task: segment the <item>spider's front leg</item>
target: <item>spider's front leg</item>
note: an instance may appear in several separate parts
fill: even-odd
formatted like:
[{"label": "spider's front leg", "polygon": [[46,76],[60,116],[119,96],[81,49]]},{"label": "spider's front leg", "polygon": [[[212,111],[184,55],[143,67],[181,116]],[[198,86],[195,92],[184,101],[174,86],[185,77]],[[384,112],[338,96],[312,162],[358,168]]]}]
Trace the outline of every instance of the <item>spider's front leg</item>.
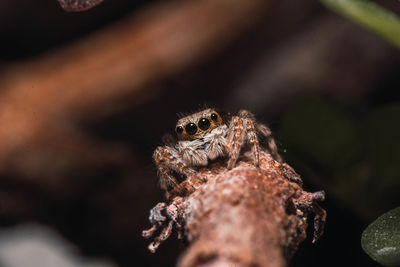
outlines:
[{"label": "spider's front leg", "polygon": [[226,147],[229,152],[229,158],[227,166],[228,169],[232,169],[235,165],[240,153],[241,148],[247,139],[252,147],[254,165],[258,167],[259,165],[259,160],[260,148],[254,124],[254,118],[253,114],[245,110],[241,110],[237,116],[232,117],[230,125],[228,129]]},{"label": "spider's front leg", "polygon": [[171,188],[175,191],[180,192],[186,190],[181,187],[176,178],[172,176],[172,170],[176,171],[178,174],[182,174],[186,176],[191,176],[196,175],[196,171],[188,166],[187,165],[182,158],[179,152],[174,148],[170,146],[158,146],[154,152],[153,157],[159,172],[160,178],[160,184],[161,188],[168,192],[168,189]]}]

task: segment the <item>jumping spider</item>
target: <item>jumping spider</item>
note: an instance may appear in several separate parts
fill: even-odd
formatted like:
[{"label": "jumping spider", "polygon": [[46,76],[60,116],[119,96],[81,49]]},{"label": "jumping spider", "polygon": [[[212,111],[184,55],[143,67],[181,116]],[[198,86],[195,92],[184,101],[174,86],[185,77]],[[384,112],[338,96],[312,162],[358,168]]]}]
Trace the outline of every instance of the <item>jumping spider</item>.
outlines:
[{"label": "jumping spider", "polygon": [[196,177],[196,167],[207,166],[209,162],[220,157],[227,157],[227,168],[232,169],[235,165],[240,153],[240,151],[244,144],[248,143],[251,147],[254,165],[259,167],[259,159],[260,147],[257,135],[258,133],[266,138],[269,152],[278,162],[282,162],[274,140],[271,136],[271,130],[266,126],[256,122],[253,114],[248,111],[244,110],[239,111],[238,115],[231,117],[229,124],[225,122],[220,114],[214,109],[206,109],[202,111],[179,119],[176,125],[175,130],[177,137],[177,142],[166,145],[157,147],[153,155],[154,160],[158,168],[160,179],[160,185],[166,192],[170,188],[179,193],[184,190],[178,183],[176,179],[173,175],[173,172],[188,177]]}]

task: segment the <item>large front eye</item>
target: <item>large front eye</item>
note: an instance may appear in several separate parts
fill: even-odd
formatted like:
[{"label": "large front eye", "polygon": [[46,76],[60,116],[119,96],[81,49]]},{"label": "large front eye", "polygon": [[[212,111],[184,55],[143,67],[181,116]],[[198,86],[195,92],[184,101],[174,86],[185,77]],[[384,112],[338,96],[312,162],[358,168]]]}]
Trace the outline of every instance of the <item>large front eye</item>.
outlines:
[{"label": "large front eye", "polygon": [[205,130],[207,130],[210,126],[210,122],[209,120],[205,118],[201,118],[199,121],[198,125],[200,129]]},{"label": "large front eye", "polygon": [[188,123],[185,127],[186,132],[190,135],[194,135],[197,131],[197,126],[193,123]]}]

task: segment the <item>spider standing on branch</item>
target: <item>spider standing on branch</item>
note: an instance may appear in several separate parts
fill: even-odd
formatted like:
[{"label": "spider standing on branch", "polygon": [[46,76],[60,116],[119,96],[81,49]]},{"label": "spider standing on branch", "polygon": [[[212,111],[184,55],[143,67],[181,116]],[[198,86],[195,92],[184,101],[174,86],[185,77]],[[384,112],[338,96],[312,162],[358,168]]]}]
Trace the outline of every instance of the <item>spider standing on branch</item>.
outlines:
[{"label": "spider standing on branch", "polygon": [[[287,164],[283,163],[274,140],[268,127],[255,121],[254,115],[244,109],[229,119],[225,119],[214,109],[206,109],[200,112],[179,119],[175,128],[177,138],[176,142],[170,134],[163,140],[167,145],[157,147],[153,156],[159,171],[161,187],[166,190],[167,202],[161,202],[151,209],[149,219],[152,227],[142,232],[143,237],[149,238],[162,229],[149,246],[150,252],[155,252],[159,245],[169,237],[173,229],[177,230],[179,238],[187,237],[189,241],[198,239],[204,229],[237,227],[242,222],[250,218],[266,216],[272,220],[268,222],[269,227],[260,226],[257,221],[245,225],[249,228],[245,232],[254,235],[255,231],[267,231],[271,225],[283,229],[270,234],[283,241],[278,244],[287,244],[287,248],[295,248],[306,236],[305,230],[309,213],[314,215],[314,242],[321,236],[327,213],[317,204],[326,197],[323,191],[312,193],[303,190],[301,177]],[[205,242],[226,236],[229,231],[223,230],[223,234],[216,234],[211,230],[214,234],[205,234]],[[268,152],[261,148],[260,141],[266,141]],[[262,203],[261,214],[256,207],[258,202]],[[219,248],[214,248],[210,255],[215,256]],[[180,177],[184,177],[184,181],[178,182]],[[218,225],[219,219],[224,226]],[[231,225],[233,220],[239,223]],[[234,233],[228,240],[233,240]],[[242,213],[244,217],[236,217]],[[202,203],[207,203],[205,208]],[[203,251],[199,253],[203,256]]]},{"label": "spider standing on branch", "polygon": [[[163,189],[167,191],[167,196],[171,195],[178,195],[183,193],[192,191],[195,184],[204,181],[196,175],[196,167],[206,166],[212,161],[218,158],[227,158],[227,168],[232,169],[235,165],[240,153],[242,147],[246,144],[250,145],[252,151],[254,166],[259,166],[260,145],[257,134],[260,134],[266,138],[269,152],[275,160],[281,163],[282,161],[269,128],[263,124],[257,123],[253,114],[248,111],[244,110],[239,111],[238,115],[231,117],[229,124],[223,120],[222,116],[214,109],[207,109],[182,118],[178,120],[175,130],[178,140],[174,144],[170,135],[166,145],[157,147],[153,155],[156,164],[160,175],[160,184]],[[193,178],[185,183],[179,184],[173,173]]]}]

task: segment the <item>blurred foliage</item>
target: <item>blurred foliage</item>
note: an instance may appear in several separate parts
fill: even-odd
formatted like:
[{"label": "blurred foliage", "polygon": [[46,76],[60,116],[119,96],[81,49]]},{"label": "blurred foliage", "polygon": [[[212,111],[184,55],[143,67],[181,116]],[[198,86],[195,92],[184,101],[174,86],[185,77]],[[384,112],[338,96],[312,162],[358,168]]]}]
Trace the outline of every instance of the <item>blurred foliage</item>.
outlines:
[{"label": "blurred foliage", "polygon": [[364,129],[367,144],[368,144],[367,148],[369,161],[376,171],[376,175],[381,178],[381,184],[391,184],[396,183],[400,175],[400,142],[396,141],[400,138],[400,124],[398,123],[400,116],[400,106],[396,105],[389,105],[375,110],[370,113],[366,122],[365,121]]},{"label": "blurred foliage", "polygon": [[385,266],[400,266],[400,207],[399,207],[385,213],[369,225],[364,231],[362,235],[361,244],[364,250],[371,258]]},{"label": "blurred foliage", "polygon": [[361,218],[369,220],[386,210],[398,204],[398,193],[400,189],[400,144],[399,140],[400,132],[400,126],[397,122],[400,117],[400,105],[394,105],[379,107],[366,112],[361,106],[358,110],[353,104],[352,110],[348,110],[342,104],[329,102],[322,98],[311,97],[301,100],[283,116],[280,131],[280,137],[287,148],[287,153],[285,157],[300,173],[305,180],[309,180],[313,184],[326,190],[328,197],[335,197],[356,213]]},{"label": "blurred foliage", "polygon": [[359,145],[356,126],[348,116],[331,105],[325,102],[321,99],[311,98],[300,102],[284,117],[281,130],[283,135],[299,150],[303,151],[307,156],[312,158],[321,165],[326,168],[333,169],[339,165],[343,166],[354,158],[359,150]]},{"label": "blurred foliage", "polygon": [[370,1],[362,0],[320,0],[324,5],[336,12],[367,28],[383,38],[388,42],[400,49],[400,18],[393,13]]}]

